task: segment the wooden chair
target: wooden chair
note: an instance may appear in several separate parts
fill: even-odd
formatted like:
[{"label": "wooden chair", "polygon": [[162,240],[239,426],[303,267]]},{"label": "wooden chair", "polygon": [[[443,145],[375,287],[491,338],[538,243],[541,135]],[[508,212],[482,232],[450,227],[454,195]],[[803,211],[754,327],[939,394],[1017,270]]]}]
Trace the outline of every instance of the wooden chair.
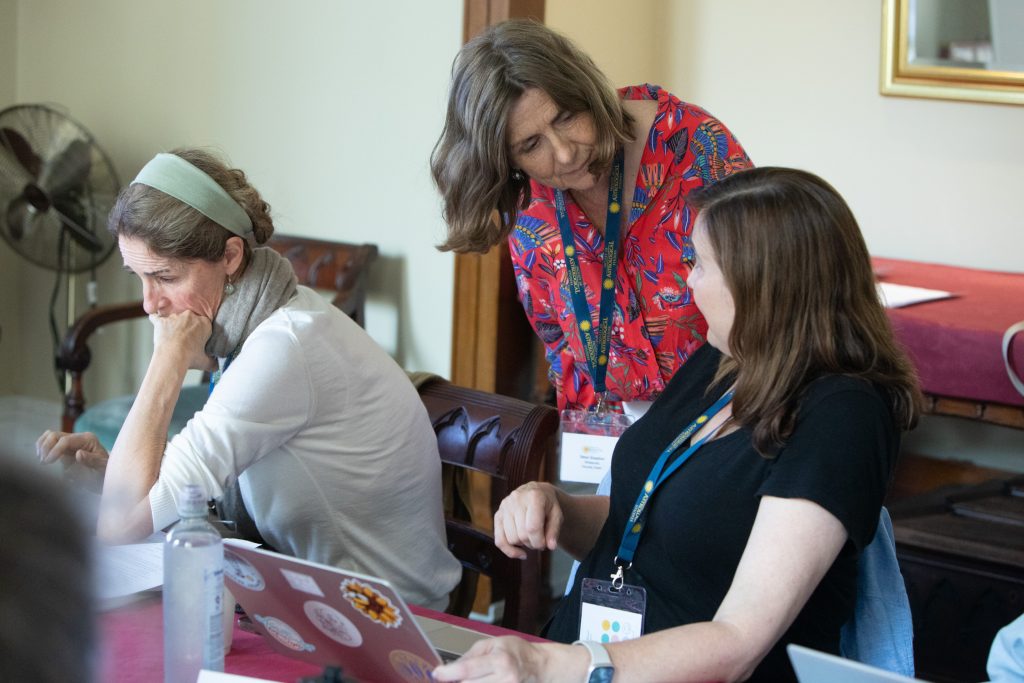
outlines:
[{"label": "wooden chair", "polygon": [[[291,262],[299,283],[318,290],[334,292],[332,303],[346,313],[358,324],[363,325],[369,265],[377,258],[378,250],[374,244],[354,244],[287,236],[275,235],[268,244]],[[73,432],[75,420],[84,412],[86,403],[83,391],[83,374],[90,365],[91,357],[88,341],[91,334],[104,325],[114,322],[145,316],[141,300],[92,308],[79,317],[63,339],[57,360],[58,367],[70,373],[71,387],[65,396],[61,430]]]},{"label": "wooden chair", "polygon": [[[537,405],[513,398],[458,386],[439,378],[420,385],[420,393],[436,433],[446,479],[469,470],[490,476],[494,509],[508,493],[524,483],[540,479],[544,460],[553,456],[558,423],[557,410],[551,406]],[[525,560],[512,560],[495,547],[493,535],[471,522],[465,508],[460,511],[456,494],[455,511],[445,511],[449,548],[463,565],[463,579],[455,591],[449,611],[462,616],[469,615],[476,592],[477,580],[481,574],[492,578],[495,596],[503,595],[505,601],[501,626],[532,634],[538,630],[550,604],[550,589],[547,583],[544,553],[532,551]]]}]

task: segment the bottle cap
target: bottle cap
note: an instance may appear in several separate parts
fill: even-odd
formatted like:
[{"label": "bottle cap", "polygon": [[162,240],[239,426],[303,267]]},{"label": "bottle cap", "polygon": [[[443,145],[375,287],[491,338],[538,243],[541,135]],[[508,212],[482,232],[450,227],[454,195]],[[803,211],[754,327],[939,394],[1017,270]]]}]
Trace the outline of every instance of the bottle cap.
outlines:
[{"label": "bottle cap", "polygon": [[178,513],[181,518],[201,517],[205,517],[207,513],[207,502],[206,497],[200,486],[193,484],[189,484],[184,487],[180,495],[177,503]]}]

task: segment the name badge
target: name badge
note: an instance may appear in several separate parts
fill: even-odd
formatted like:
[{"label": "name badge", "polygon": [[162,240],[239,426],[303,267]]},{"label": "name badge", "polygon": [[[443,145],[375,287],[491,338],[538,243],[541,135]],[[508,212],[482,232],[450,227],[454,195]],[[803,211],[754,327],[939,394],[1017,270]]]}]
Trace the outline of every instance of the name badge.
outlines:
[{"label": "name badge", "polygon": [[559,478],[563,481],[596,484],[601,482],[610,467],[613,452],[619,437],[632,423],[632,418],[624,414],[610,413],[600,413],[578,410],[563,410],[561,414],[560,466]]},{"label": "name badge", "polygon": [[643,624],[646,605],[646,592],[644,588],[625,584],[619,589],[614,589],[610,581],[590,578],[582,579],[579,640],[594,641],[604,643],[617,642],[638,638],[643,634]]}]

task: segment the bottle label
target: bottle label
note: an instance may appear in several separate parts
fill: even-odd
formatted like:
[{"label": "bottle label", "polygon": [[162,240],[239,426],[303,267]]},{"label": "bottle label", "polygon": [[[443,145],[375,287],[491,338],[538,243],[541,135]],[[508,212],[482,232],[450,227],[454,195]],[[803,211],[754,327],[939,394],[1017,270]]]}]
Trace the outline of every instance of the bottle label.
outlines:
[{"label": "bottle label", "polygon": [[203,662],[203,668],[214,671],[222,671],[224,650],[222,626],[223,598],[224,583],[222,566],[218,566],[215,570],[204,570],[204,604],[209,606],[208,623],[208,637],[204,643]]}]

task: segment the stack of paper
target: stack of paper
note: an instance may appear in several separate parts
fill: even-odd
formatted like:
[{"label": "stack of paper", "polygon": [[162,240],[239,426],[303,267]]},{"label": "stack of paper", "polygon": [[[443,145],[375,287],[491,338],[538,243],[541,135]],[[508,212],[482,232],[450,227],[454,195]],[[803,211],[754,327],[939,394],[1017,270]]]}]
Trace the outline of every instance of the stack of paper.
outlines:
[{"label": "stack of paper", "polygon": [[877,288],[883,304],[888,308],[896,308],[924,302],[950,298],[954,296],[951,292],[891,283],[878,283]]},{"label": "stack of paper", "polygon": [[96,567],[96,594],[101,603],[161,587],[163,583],[163,545],[160,541],[136,544],[111,546],[97,543],[95,547]]}]

